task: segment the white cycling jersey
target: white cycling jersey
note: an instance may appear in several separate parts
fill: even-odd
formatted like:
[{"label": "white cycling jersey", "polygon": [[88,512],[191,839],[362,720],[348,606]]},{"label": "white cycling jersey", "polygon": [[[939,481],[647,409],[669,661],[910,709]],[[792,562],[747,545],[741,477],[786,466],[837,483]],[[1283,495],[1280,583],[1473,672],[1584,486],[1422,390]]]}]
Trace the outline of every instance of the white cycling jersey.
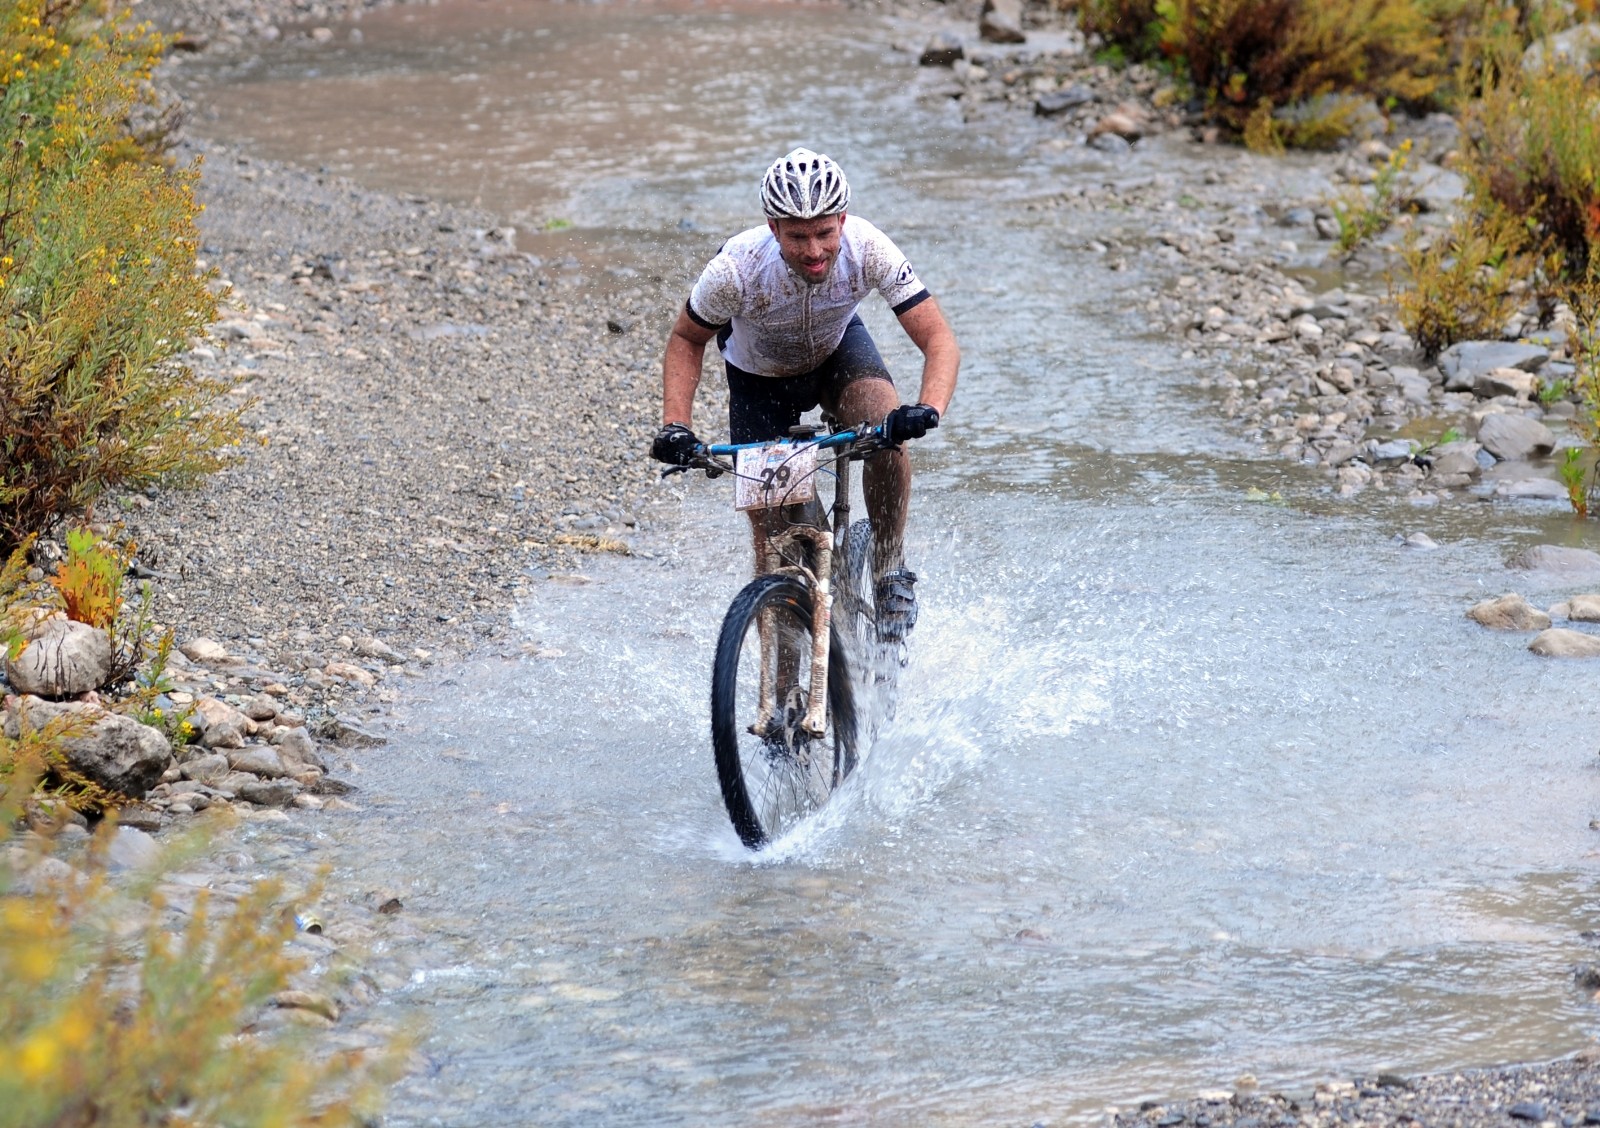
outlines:
[{"label": "white cycling jersey", "polygon": [[835,351],[860,303],[871,290],[878,290],[898,316],[930,296],[909,262],[890,239],[868,221],[847,214],[843,227],[838,257],[824,282],[811,285],[794,273],[783,260],[777,240],[766,225],[750,229],[731,238],[705,268],[692,291],[686,308],[691,318],[705,328],[719,331],[718,344],[725,359],[736,368],[757,375],[788,378],[815,370]]}]

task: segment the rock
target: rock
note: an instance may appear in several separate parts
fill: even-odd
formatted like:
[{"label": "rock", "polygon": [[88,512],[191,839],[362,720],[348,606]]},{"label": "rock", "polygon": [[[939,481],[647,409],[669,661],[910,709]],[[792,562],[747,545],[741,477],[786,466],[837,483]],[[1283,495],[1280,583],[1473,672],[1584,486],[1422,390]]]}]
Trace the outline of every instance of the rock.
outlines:
[{"label": "rock", "polygon": [[158,784],[172,760],[172,747],[163,732],[122,715],[108,713],[97,705],[82,703],[53,703],[31,695],[14,699],[5,714],[4,733],[16,740],[24,722],[34,731],[59,718],[69,726],[60,743],[70,769],[115,792],[138,799]]},{"label": "rock", "polygon": [[1022,9],[1021,0],[984,0],[980,14],[979,25],[980,38],[988,42],[1016,44],[1027,41],[1021,25]]},{"label": "rock", "polygon": [[242,711],[215,698],[202,697],[196,703],[190,719],[201,735],[200,742],[203,747],[215,749],[220,748],[229,749],[243,747],[246,735],[254,729],[252,723]]},{"label": "rock", "polygon": [[355,683],[367,688],[374,686],[379,679],[376,675],[353,663],[334,662],[325,666],[323,672],[328,676]]},{"label": "rock", "polygon": [[360,656],[379,660],[395,665],[404,664],[406,660],[404,656],[384,642],[374,637],[362,637],[354,640],[352,647],[355,653]]},{"label": "rock", "polygon": [[326,771],[327,763],[317,750],[314,740],[304,727],[280,729],[273,734],[272,741],[286,765],[290,766],[292,772],[312,768]]},{"label": "rock", "polygon": [[1099,151],[1116,154],[1124,154],[1130,152],[1132,147],[1128,141],[1114,134],[1106,133],[1089,137],[1087,142],[1089,146]]},{"label": "rock", "polygon": [[1478,441],[1497,458],[1508,461],[1520,461],[1536,455],[1547,455],[1554,447],[1556,439],[1552,432],[1539,421],[1520,414],[1499,413],[1484,417],[1478,433]]},{"label": "rock", "polygon": [[978,15],[978,38],[987,43],[1027,43],[1027,35],[1022,34],[1022,0],[984,0],[984,5]]},{"label": "rock", "polygon": [[114,831],[107,849],[107,862],[113,870],[149,869],[157,865],[161,857],[161,848],[149,834],[126,825],[118,825]]},{"label": "rock", "polygon": [[1551,626],[1550,616],[1529,604],[1520,594],[1508,593],[1496,598],[1480,602],[1467,611],[1467,617],[1492,630],[1512,631],[1545,630]]},{"label": "rock", "polygon": [[1053,117],[1080,106],[1096,101],[1097,97],[1093,89],[1081,84],[1075,84],[1066,89],[1054,91],[1040,95],[1035,102],[1034,111],[1037,116]]},{"label": "rock", "polygon": [[220,644],[205,638],[197,638],[179,645],[178,650],[189,660],[201,665],[212,665],[225,664],[229,657],[226,651]]},{"label": "rock", "polygon": [[332,1022],[337,1022],[340,1016],[340,1010],[336,1002],[326,996],[299,990],[283,990],[273,996],[272,1003],[275,1007],[298,1009],[317,1014]]},{"label": "rock", "polygon": [[1513,1119],[1529,1121],[1537,1123],[1546,1120],[1546,1108],[1542,1103],[1531,1101],[1524,1101],[1512,1105],[1508,1111],[1508,1115]]},{"label": "rock", "polygon": [[1550,359],[1548,350],[1536,345],[1506,342],[1472,341],[1453,344],[1439,355],[1438,362],[1446,391],[1471,391],[1478,376],[1499,368],[1513,368],[1533,372]]},{"label": "rock", "polygon": [[1388,468],[1411,461],[1417,449],[1417,444],[1410,440],[1397,439],[1379,444],[1370,451],[1370,462],[1381,468]]},{"label": "rock", "polygon": [[1398,367],[1390,369],[1391,375],[1405,400],[1413,405],[1424,406],[1430,403],[1431,382],[1414,368]]},{"label": "rock", "polygon": [[1552,545],[1537,545],[1524,550],[1511,558],[1507,563],[1508,568],[1551,572],[1570,580],[1589,578],[1600,578],[1600,554],[1586,549]]},{"label": "rock", "polygon": [[1579,658],[1600,657],[1600,637],[1574,630],[1562,628],[1551,628],[1543,631],[1532,640],[1528,648],[1536,654],[1547,657],[1566,658]]},{"label": "rock", "polygon": [[1439,546],[1433,539],[1423,532],[1414,532],[1404,537],[1402,542],[1405,547],[1425,551],[1437,550]]},{"label": "rock", "polygon": [[5,678],[18,693],[47,697],[76,696],[100,688],[110,680],[114,655],[110,635],[104,630],[53,615],[35,623],[27,632],[28,644],[15,661],[5,661]]},{"label": "rock", "polygon": [[1347,440],[1336,440],[1328,446],[1322,457],[1323,464],[1337,467],[1349,462],[1357,456],[1359,449],[1355,443]]},{"label": "rock", "polygon": [[1546,37],[1530,45],[1523,54],[1522,65],[1525,72],[1536,72],[1546,68],[1573,69],[1587,74],[1593,70],[1596,58],[1600,53],[1600,24],[1590,22],[1577,25]]},{"label": "rock", "polygon": [[242,709],[243,715],[253,721],[262,722],[273,720],[279,714],[279,706],[273,697],[265,693],[260,693],[251,699]]},{"label": "rock", "polygon": [[942,31],[934,34],[923,50],[919,58],[919,64],[923,66],[940,66],[949,67],[965,56],[964,48],[959,37],[949,31]]},{"label": "rock", "polygon": [[1142,137],[1145,129],[1144,123],[1131,113],[1119,109],[1108,114],[1101,118],[1090,131],[1089,136],[1091,140],[1103,135],[1110,134],[1129,142],[1137,141]]},{"label": "rock", "polygon": [[1410,192],[1411,200],[1425,212],[1447,213],[1453,210],[1466,195],[1466,187],[1464,179],[1458,173],[1438,168]]},{"label": "rock", "polygon": [[343,718],[334,718],[328,724],[322,734],[336,745],[343,747],[375,747],[387,744],[387,738],[369,731]]},{"label": "rock", "polygon": [[1480,473],[1482,468],[1477,458],[1478,452],[1482,449],[1479,443],[1471,440],[1460,440],[1435,447],[1431,457],[1431,470],[1436,475],[1454,475],[1463,474],[1475,477]]},{"label": "rock", "polygon": [[160,812],[151,807],[140,804],[121,807],[118,811],[118,821],[120,825],[152,833],[158,831],[164,823]]},{"label": "rock", "polygon": [[1507,395],[1525,398],[1531,396],[1537,385],[1537,379],[1533,374],[1516,368],[1499,367],[1477,376],[1473,384],[1474,395],[1484,398]]},{"label": "rock", "polygon": [[1528,500],[1569,501],[1569,496],[1566,486],[1552,479],[1540,477],[1528,477],[1515,480],[1499,482],[1495,489],[1496,496],[1514,499]]},{"label": "rock", "polygon": [[273,779],[281,778],[290,774],[278,751],[266,746],[256,745],[231,752],[226,760],[233,771],[246,772],[259,777]]},{"label": "rock", "polygon": [[287,779],[253,779],[241,784],[237,791],[238,798],[260,806],[279,808],[290,806],[300,791],[299,785]]},{"label": "rock", "polygon": [[231,766],[228,757],[219,753],[210,753],[185,761],[180,768],[184,779],[209,783],[219,780],[229,772]]},{"label": "rock", "polygon": [[1566,604],[1566,618],[1573,621],[1590,622],[1600,622],[1600,595],[1594,594],[1582,594],[1572,597]]}]

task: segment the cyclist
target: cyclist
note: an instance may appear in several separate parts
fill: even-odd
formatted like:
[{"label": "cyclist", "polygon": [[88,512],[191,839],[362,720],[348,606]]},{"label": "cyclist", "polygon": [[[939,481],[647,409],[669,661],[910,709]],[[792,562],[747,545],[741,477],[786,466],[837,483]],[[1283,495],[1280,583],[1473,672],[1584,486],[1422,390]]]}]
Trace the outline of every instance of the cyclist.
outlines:
[{"label": "cyclist", "polygon": [[[908,261],[889,238],[867,221],[848,214],[850,190],[841,168],[827,156],[798,147],[767,168],[760,189],[766,223],[730,238],[704,269],[669,334],[663,362],[663,426],[651,446],[652,457],[672,465],[687,465],[698,443],[690,422],[706,345],[716,338],[728,376],[730,439],[737,444],[784,438],[805,412],[820,405],[846,424],[887,422],[886,436],[897,445],[865,461],[862,484],[874,534],[873,572],[879,636],[887,641],[901,640],[916,622],[915,573],[904,567],[903,542],[911,480],[910,459],[901,444],[937,427],[955,390],[960,356],[953,331]],[[918,402],[903,405],[885,365],[857,311],[860,301],[873,289],[880,292],[925,358]],[[764,542],[763,522],[751,513],[758,562]]]}]

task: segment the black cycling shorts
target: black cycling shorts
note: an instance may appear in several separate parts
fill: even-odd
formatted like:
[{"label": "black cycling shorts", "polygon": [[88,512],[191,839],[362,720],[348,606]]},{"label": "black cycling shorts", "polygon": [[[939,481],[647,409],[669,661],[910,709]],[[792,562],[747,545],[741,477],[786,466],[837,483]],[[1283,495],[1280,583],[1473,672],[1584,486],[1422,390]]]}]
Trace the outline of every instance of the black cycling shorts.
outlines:
[{"label": "black cycling shorts", "polygon": [[857,315],[850,320],[838,348],[813,371],[793,377],[769,377],[751,374],[725,362],[729,388],[730,439],[734,443],[760,442],[785,437],[805,412],[824,404],[836,405],[845,386],[859,379],[877,379],[893,381],[862,319]]}]

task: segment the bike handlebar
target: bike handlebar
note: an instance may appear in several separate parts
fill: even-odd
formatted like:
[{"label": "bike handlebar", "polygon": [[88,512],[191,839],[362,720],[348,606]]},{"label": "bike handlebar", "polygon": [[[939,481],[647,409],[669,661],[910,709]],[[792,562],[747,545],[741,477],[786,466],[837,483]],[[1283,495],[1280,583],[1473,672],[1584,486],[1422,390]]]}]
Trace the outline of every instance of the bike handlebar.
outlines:
[{"label": "bike handlebar", "polygon": [[884,434],[884,424],[873,427],[861,427],[812,438],[780,438],[768,441],[737,444],[697,444],[690,464],[682,466],[671,466],[662,472],[662,478],[691,469],[703,469],[712,478],[731,471],[732,467],[725,463],[718,463],[716,459],[736,456],[740,450],[761,448],[780,443],[797,445],[814,445],[822,449],[849,448],[847,455],[865,455],[894,446]]}]

